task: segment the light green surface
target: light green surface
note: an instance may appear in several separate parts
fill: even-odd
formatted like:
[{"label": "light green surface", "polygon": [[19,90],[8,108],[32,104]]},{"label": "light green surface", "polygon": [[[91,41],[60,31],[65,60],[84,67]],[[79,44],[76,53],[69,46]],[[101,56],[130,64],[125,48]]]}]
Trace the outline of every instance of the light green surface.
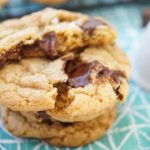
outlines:
[{"label": "light green surface", "polygon": [[[127,100],[125,104],[119,107],[118,112],[118,116],[115,122],[112,127],[102,138],[95,142],[84,147],[77,149],[80,150],[150,150],[150,94],[148,94],[132,82],[130,82],[130,93]],[[88,13],[92,15],[101,15],[103,16],[116,27],[119,33],[118,44],[122,47],[128,52],[133,51],[131,50],[137,48],[140,42],[140,36],[141,30],[140,26],[141,22],[141,13],[143,6],[136,5],[128,6],[116,6],[104,8],[99,8],[87,10],[83,10],[83,12]],[[12,136],[0,125],[0,150],[58,150],[58,148],[50,146],[44,143],[37,140],[18,139]],[[69,150],[69,148],[64,148],[64,150]]]}]

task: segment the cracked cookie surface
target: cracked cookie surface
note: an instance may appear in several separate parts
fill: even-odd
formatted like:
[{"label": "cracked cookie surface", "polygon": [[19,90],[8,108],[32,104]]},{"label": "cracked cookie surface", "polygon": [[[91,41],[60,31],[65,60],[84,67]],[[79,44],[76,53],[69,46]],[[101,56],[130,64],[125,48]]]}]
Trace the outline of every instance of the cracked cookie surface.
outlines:
[{"label": "cracked cookie surface", "polygon": [[86,15],[71,12],[63,10],[59,10],[48,8],[43,10],[21,18],[19,19],[14,19],[6,21],[0,24],[0,66],[4,65],[6,61],[13,59],[19,59],[27,57],[33,57],[37,56],[39,57],[46,56],[52,58],[59,56],[71,50],[89,45],[99,45],[108,44],[114,43],[116,34],[113,28],[109,25],[101,18],[97,17],[90,17]]},{"label": "cracked cookie surface", "polygon": [[6,108],[1,109],[3,110],[3,123],[7,130],[8,129],[14,135],[22,137],[35,138],[43,139],[44,140],[50,144],[57,146],[67,146],[71,147],[80,146],[92,142],[102,136],[106,131],[112,124],[115,118],[116,112],[116,108],[112,108],[111,110],[107,111],[104,112],[106,113],[94,119],[87,122],[67,123],[58,122],[44,123],[30,122],[18,112],[15,112],[10,110]]},{"label": "cracked cookie surface", "polygon": [[69,53],[57,59],[51,61],[47,59],[39,58],[32,58],[24,59],[19,62],[10,63],[5,65],[0,72],[0,103],[5,106],[12,110],[17,111],[33,112],[44,111],[51,117],[56,120],[67,122],[85,121],[90,120],[97,117],[106,110],[112,108],[116,103],[120,101],[124,101],[128,93],[128,79],[130,70],[130,66],[129,61],[123,51],[115,45],[109,45],[104,47],[91,47],[85,48],[75,53]]}]

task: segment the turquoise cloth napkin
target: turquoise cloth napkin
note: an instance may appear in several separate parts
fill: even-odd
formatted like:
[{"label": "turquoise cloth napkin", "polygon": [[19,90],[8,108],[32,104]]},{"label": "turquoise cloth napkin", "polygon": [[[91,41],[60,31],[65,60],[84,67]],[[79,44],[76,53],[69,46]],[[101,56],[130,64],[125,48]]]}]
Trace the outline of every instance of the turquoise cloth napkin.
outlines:
[{"label": "turquoise cloth napkin", "polygon": [[[130,93],[126,102],[122,105],[118,105],[118,113],[117,118],[113,125],[103,137],[96,141],[92,144],[87,145],[83,147],[76,148],[78,150],[150,150],[150,95],[143,90],[132,81],[130,81]],[[125,49],[128,54],[134,49],[138,47],[140,42],[140,38],[142,30],[140,25],[141,23],[141,14],[142,10],[145,6],[146,5],[134,5],[127,5],[123,6],[123,5],[107,7],[99,7],[94,9],[82,10],[82,12],[87,13],[91,15],[101,15],[115,26],[119,33],[119,37],[117,41],[120,46]],[[49,145],[45,143],[38,140],[32,139],[31,140],[18,138],[14,137],[9,133],[5,129],[2,125],[2,123],[0,120],[0,150],[60,150],[60,149]],[[62,150],[75,150],[75,148],[63,148]]]},{"label": "turquoise cloth napkin", "polygon": [[[26,14],[39,10],[45,7],[47,7],[47,5],[37,3],[33,3],[32,0],[7,0],[10,2],[6,5],[7,6],[1,9],[0,7],[0,20],[9,18],[18,17],[19,17]],[[63,4],[59,5],[55,5],[56,8],[71,9],[71,10],[73,9],[88,8],[96,6],[109,5],[123,3],[130,3],[134,2],[139,3],[149,2],[149,0],[66,0],[67,2]]]}]

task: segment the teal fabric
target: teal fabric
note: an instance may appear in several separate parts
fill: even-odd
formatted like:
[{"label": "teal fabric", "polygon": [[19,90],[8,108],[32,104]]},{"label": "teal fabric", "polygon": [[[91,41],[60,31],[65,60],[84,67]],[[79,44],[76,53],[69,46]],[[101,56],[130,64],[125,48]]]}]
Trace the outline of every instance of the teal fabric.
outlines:
[{"label": "teal fabric", "polygon": [[[150,94],[146,92],[137,85],[132,81],[130,81],[130,93],[125,104],[118,106],[118,113],[117,118],[112,127],[103,137],[96,141],[92,144],[87,145],[83,147],[75,148],[78,150],[150,150]],[[117,41],[120,46],[125,49],[128,54],[134,49],[138,47],[140,43],[140,39],[142,30],[141,25],[141,14],[142,10],[145,6],[143,5],[127,5],[123,6],[121,5],[117,5],[119,6],[99,7],[94,9],[82,10],[82,12],[87,13],[91,15],[100,15],[107,19],[118,31],[118,35],[119,37]],[[32,139],[30,140],[26,139],[22,139],[14,137],[4,129],[0,121],[0,150],[58,150],[60,149],[46,144],[38,140]],[[64,148],[61,150],[68,150],[71,148]],[[76,150],[74,148],[70,150]],[[150,5],[146,5],[146,6],[150,6]]]},{"label": "teal fabric", "polygon": [[[1,8],[0,9],[0,20],[3,20],[9,18],[19,17],[23,15],[28,14],[32,12],[37,11],[46,7],[48,6],[43,4],[37,3],[33,3],[32,0],[7,0],[9,1],[7,5],[5,7]],[[110,5],[117,4],[122,3],[120,4],[126,3],[124,4],[133,3],[147,3],[150,1],[148,0],[66,0],[66,3],[60,5],[56,5],[52,7],[67,9],[75,9],[86,8],[98,6],[107,5],[105,6]]]}]

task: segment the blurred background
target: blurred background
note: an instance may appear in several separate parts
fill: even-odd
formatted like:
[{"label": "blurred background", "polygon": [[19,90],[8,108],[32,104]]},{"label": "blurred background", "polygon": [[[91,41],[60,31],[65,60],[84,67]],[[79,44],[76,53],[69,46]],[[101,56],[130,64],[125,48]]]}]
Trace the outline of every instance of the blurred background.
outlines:
[{"label": "blurred background", "polygon": [[[57,8],[61,8],[74,11],[81,12],[88,14],[92,16],[102,16],[115,27],[118,32],[117,42],[120,47],[124,49],[129,56],[131,60],[132,66],[132,70],[137,70],[139,71],[132,72],[130,83],[130,93],[126,102],[123,106],[118,106],[120,107],[117,119],[112,128],[108,133],[97,142],[92,145],[85,146],[84,149],[109,150],[120,150],[150,150],[150,91],[150,71],[150,44],[150,24],[149,29],[146,27],[150,19],[150,0],[0,0],[0,21],[18,17],[37,11],[49,6]],[[0,149],[5,148],[1,150],[10,149],[25,149],[29,150],[32,149],[39,150],[39,149],[43,150],[53,149],[53,148],[43,143],[39,143],[39,141],[35,140],[22,140],[13,137],[7,133],[0,123]],[[144,75],[137,79],[134,75],[140,73],[147,74],[147,80],[148,81],[144,81]],[[143,82],[146,82],[149,87],[144,85]],[[148,41],[144,45],[144,49],[143,46],[144,41]],[[145,72],[141,70],[146,67]],[[149,35],[149,39],[143,39],[148,37]],[[137,65],[140,66],[138,70]],[[15,144],[11,147],[13,142]],[[138,57],[142,55],[142,58]]]}]

